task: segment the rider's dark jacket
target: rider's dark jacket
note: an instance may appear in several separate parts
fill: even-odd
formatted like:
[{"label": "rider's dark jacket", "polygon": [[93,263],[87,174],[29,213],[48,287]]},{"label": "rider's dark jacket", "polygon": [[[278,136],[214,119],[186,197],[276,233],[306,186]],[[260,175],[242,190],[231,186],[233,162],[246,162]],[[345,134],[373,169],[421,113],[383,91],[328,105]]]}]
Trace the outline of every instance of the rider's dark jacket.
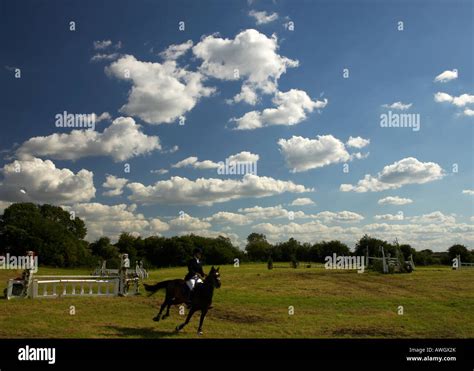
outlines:
[{"label": "rider's dark jacket", "polygon": [[185,275],[185,280],[189,280],[197,274],[201,274],[199,275],[204,276],[204,274],[201,262],[197,262],[199,261],[194,257],[188,261],[188,272],[186,276]]}]

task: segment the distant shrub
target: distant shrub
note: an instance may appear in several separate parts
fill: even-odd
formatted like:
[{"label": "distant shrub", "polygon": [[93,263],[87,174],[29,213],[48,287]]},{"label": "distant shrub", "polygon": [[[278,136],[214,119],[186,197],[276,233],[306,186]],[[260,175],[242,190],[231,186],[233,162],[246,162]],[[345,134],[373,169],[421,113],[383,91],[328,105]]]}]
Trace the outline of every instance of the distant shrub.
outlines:
[{"label": "distant shrub", "polygon": [[269,270],[273,269],[273,259],[270,257],[267,262],[267,267]]}]

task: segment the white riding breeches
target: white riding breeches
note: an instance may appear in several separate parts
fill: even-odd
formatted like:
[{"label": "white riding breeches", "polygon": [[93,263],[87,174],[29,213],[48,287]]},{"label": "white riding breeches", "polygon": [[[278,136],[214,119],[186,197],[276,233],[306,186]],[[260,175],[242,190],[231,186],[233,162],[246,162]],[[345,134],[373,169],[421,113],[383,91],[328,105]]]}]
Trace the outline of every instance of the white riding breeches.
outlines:
[{"label": "white riding breeches", "polygon": [[197,283],[201,283],[203,282],[200,277],[196,276],[195,276],[190,279],[186,281],[186,283],[190,290],[192,291],[195,286]]}]

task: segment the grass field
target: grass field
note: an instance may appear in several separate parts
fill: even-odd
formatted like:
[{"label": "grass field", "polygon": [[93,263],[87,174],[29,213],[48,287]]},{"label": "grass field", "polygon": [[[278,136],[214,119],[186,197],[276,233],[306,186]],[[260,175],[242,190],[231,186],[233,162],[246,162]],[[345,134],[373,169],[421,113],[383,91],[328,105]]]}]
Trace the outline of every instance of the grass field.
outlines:
[{"label": "grass field", "polygon": [[[268,271],[265,264],[249,264],[235,268],[231,266],[221,266],[222,287],[215,291],[214,304],[204,323],[204,337],[211,338],[474,338],[474,269],[455,271],[445,267],[419,268],[411,274],[384,275],[372,272],[360,274],[346,271],[332,271],[319,268],[297,268],[278,268]],[[29,299],[0,300],[0,338],[195,338],[199,316],[195,315],[183,332],[175,334],[173,328],[184,319],[177,307],[173,308],[170,317],[158,323],[152,321],[165,294],[161,291],[150,298],[146,295],[122,298],[89,298]],[[147,282],[184,277],[185,268],[172,268],[152,271]],[[88,270],[44,269],[37,274],[90,274]],[[0,293],[5,288],[7,279],[16,277],[20,272],[0,271]],[[69,315],[70,305],[75,306],[76,315]],[[405,307],[403,316],[397,313],[399,305]],[[294,315],[289,315],[289,306],[294,307]]]}]

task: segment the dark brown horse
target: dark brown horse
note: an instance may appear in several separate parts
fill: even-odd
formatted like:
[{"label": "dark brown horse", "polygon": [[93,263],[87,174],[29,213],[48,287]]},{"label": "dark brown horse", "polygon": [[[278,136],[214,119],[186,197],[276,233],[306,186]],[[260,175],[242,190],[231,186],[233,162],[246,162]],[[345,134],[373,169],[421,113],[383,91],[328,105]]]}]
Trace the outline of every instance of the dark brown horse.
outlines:
[{"label": "dark brown horse", "polygon": [[[189,322],[191,318],[196,311],[201,311],[201,315],[198,330],[198,334],[202,335],[202,327],[204,319],[212,303],[214,288],[219,288],[221,285],[219,269],[212,267],[209,273],[201,284],[196,284],[192,297],[191,306],[188,314],[184,323],[176,327],[176,331],[179,331],[185,327]],[[155,322],[168,317],[171,305],[178,305],[184,303],[186,300],[186,293],[185,281],[181,279],[174,279],[160,282],[154,285],[150,285],[144,284],[145,290],[151,292],[151,295],[161,289],[165,288],[166,290],[165,300],[161,306],[159,313],[153,319]],[[165,308],[167,308],[166,312],[162,317],[161,315]]]}]

